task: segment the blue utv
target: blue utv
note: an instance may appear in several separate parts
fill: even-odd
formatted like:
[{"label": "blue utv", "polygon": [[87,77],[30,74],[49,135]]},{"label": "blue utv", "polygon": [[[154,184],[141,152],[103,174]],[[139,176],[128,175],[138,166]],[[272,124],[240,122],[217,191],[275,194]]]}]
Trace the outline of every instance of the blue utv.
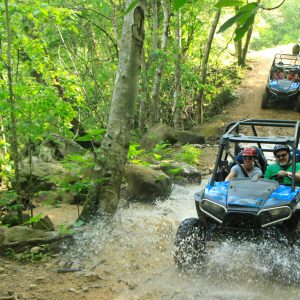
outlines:
[{"label": "blue utv", "polygon": [[[300,154],[298,149],[300,121],[278,120],[244,119],[229,124],[221,138],[214,169],[208,184],[200,191],[194,195],[197,214],[197,218],[189,218],[181,222],[176,232],[174,258],[177,266],[182,267],[189,266],[205,257],[207,248],[216,241],[228,237],[232,238],[256,240],[269,239],[284,240],[286,244],[294,244],[297,240],[300,230],[300,188],[296,186],[295,177],[296,163],[300,158]],[[224,181],[232,166],[236,164],[241,164],[241,151],[248,146],[255,147],[257,151],[257,164],[264,174],[268,164],[273,163],[273,149],[276,144],[289,145],[292,168],[291,185],[288,186],[278,182],[279,178],[274,178],[274,180],[246,178],[241,179],[237,178],[228,181]],[[275,134],[280,132],[280,136]]]},{"label": "blue utv", "polygon": [[[272,106],[282,106],[288,108],[294,108],[298,112],[300,112],[300,81],[289,80],[289,76],[290,72],[295,72],[297,77],[300,78],[300,59],[299,55],[283,54],[276,54],[273,60],[267,82],[265,91],[262,98],[261,106],[262,110]],[[279,70],[283,76],[280,78],[276,77],[277,70]]]}]

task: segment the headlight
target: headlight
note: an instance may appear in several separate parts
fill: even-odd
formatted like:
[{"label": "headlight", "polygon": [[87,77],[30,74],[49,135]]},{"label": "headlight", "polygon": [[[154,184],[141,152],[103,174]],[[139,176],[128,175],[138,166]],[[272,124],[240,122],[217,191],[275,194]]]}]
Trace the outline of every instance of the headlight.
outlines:
[{"label": "headlight", "polygon": [[222,223],[223,218],[227,211],[225,207],[216,203],[212,201],[207,199],[203,199],[200,205],[200,208],[203,212],[211,217],[220,223]]},{"label": "headlight", "polygon": [[265,227],[270,225],[287,219],[290,218],[292,212],[290,207],[286,206],[284,206],[280,207],[262,210],[259,213],[261,216],[262,223],[262,227]]}]

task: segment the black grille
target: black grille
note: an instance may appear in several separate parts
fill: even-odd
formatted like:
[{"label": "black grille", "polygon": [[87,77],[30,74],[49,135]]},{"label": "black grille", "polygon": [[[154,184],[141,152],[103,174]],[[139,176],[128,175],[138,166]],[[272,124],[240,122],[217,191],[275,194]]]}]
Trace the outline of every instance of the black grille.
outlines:
[{"label": "black grille", "polygon": [[261,225],[259,220],[257,216],[253,214],[241,213],[232,212],[227,214],[223,221],[223,226],[225,227],[241,229],[257,229],[261,228]]}]

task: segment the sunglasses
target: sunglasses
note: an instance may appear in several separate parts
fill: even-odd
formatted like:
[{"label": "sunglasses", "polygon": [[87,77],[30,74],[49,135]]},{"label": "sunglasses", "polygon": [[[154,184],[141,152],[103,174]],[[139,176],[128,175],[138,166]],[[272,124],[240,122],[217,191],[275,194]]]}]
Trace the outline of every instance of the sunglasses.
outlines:
[{"label": "sunglasses", "polygon": [[243,160],[254,160],[254,157],[243,157]]},{"label": "sunglasses", "polygon": [[279,159],[281,158],[285,158],[287,156],[287,152],[286,154],[276,155],[274,156]]}]

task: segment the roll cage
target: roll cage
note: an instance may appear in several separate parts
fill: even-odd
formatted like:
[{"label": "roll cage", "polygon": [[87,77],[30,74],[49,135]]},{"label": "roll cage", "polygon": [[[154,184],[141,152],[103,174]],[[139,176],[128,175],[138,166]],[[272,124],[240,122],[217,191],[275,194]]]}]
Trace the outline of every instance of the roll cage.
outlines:
[{"label": "roll cage", "polygon": [[[291,187],[293,192],[295,189],[295,175],[297,156],[297,152],[299,141],[299,133],[300,121],[292,120],[253,119],[244,119],[229,123],[225,129],[225,131],[220,140],[220,144],[213,172],[209,185],[213,186],[215,181],[220,181],[218,177],[221,171],[229,172],[229,166],[228,162],[233,160],[243,148],[241,145],[242,143],[257,147],[265,159],[267,153],[272,153],[275,144],[287,144],[291,147],[292,170]],[[267,136],[264,132],[263,128],[267,129],[276,128],[289,129],[290,133],[284,136]]]}]

